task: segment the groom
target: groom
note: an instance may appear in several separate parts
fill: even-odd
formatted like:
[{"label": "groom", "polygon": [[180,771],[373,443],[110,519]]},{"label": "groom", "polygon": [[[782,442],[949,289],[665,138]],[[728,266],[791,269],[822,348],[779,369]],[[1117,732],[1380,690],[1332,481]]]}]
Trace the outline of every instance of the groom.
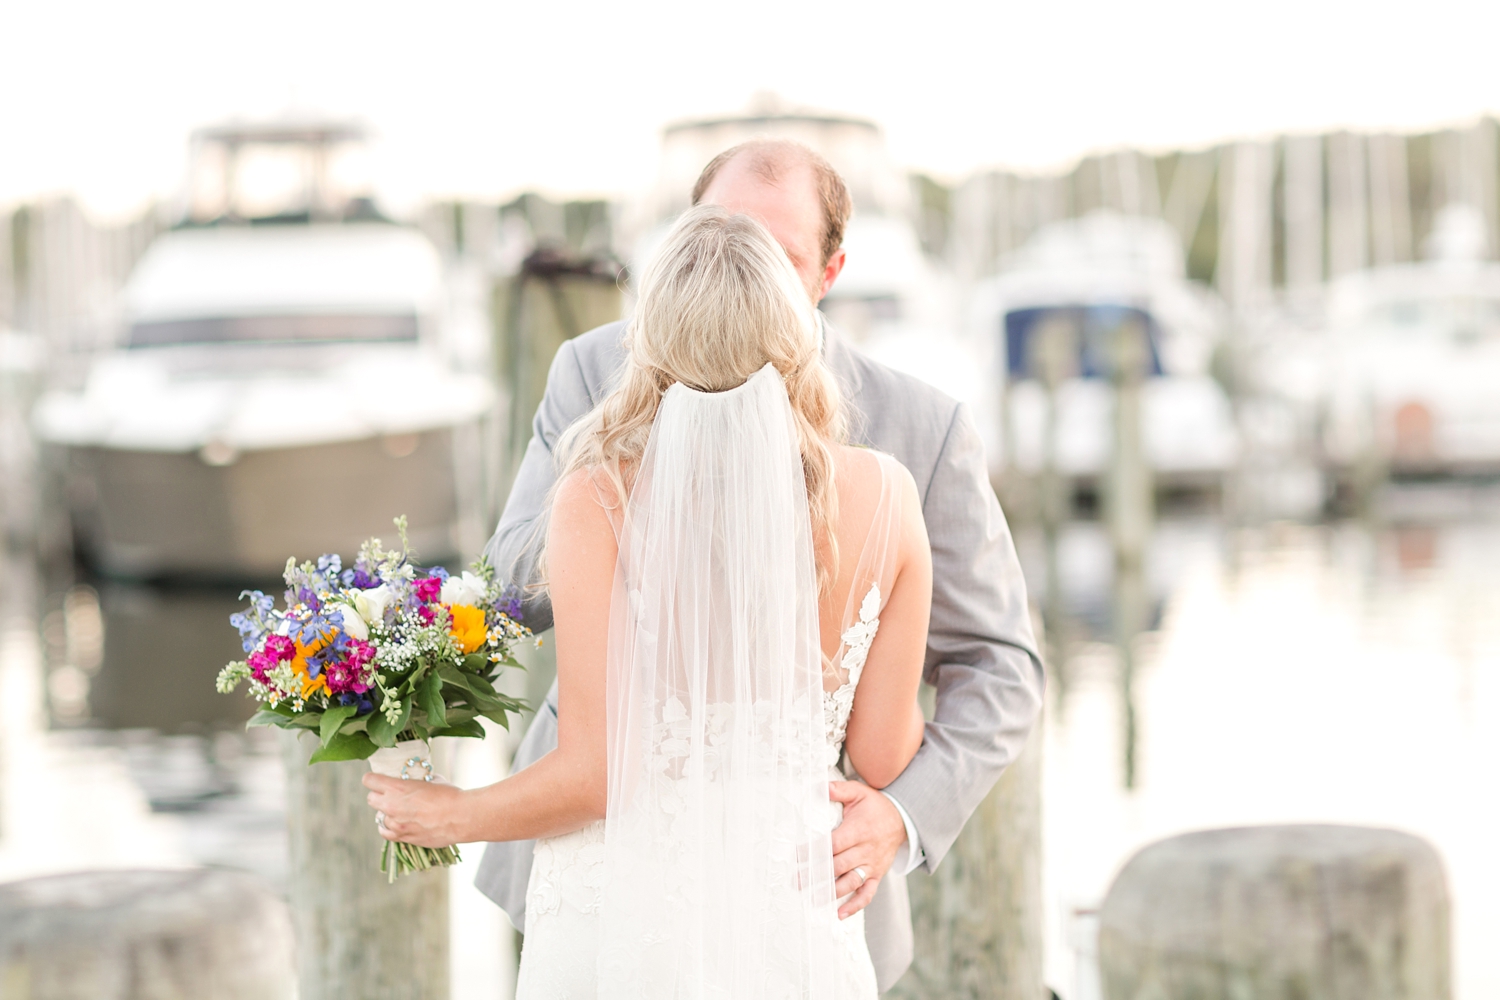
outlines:
[{"label": "groom", "polygon": [[[934,871],[979,803],[1020,751],[1041,705],[1043,674],[1028,616],[1024,583],[1005,519],[988,480],[983,448],[967,408],[927,385],[855,353],[825,320],[823,346],[826,361],[841,385],[850,413],[850,441],[888,452],[910,469],[920,490],[933,556],[933,600],[923,679],[936,688],[936,711],[917,756],[883,792],[854,781],[832,783],[830,795],[844,806],[844,820],[832,835],[838,893],[855,893],[840,909],[841,917],[867,907],[866,934],[882,992],[892,986],[912,961],[913,943],[905,875],[920,865]],[[755,139],[722,153],[706,166],[692,191],[693,204],[710,203],[760,219],[783,246],[814,304],[826,295],[844,267],[843,232],[853,204],[841,178],[819,154],[788,139]],[[564,343],[556,355],[521,468],[490,547],[490,561],[497,567],[515,566],[519,584],[536,575],[527,546],[555,478],[552,448],[561,433],[600,400],[624,362],[623,323],[616,321]],[[476,883],[524,931],[525,894],[531,866],[531,841],[488,845]],[[516,753],[515,769],[526,767],[557,745],[556,684]],[[551,626],[551,610],[544,597],[527,604],[525,622],[538,632]]]}]

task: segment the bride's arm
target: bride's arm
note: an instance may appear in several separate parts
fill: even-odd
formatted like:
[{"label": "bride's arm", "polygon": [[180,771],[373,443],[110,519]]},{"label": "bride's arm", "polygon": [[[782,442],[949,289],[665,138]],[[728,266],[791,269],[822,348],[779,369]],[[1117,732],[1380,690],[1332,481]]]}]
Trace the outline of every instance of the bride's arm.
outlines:
[{"label": "bride's arm", "polygon": [[880,625],[858,684],[847,730],[845,748],[855,769],[864,781],[876,789],[885,787],[905,769],[922,742],[924,722],[917,698],[926,648],[931,601],[932,577],[931,553],[916,486],[909,472],[901,469],[902,521],[896,573],[889,599],[880,615]]},{"label": "bride's arm", "polygon": [[473,790],[405,782],[371,774],[364,777],[371,806],[385,813],[385,837],[434,848],[464,842],[525,840],[571,832],[604,817],[606,804],[605,655],[617,543],[593,480],[581,471],[561,483],[552,508],[546,555],[558,669],[558,746],[532,765],[493,785]]}]

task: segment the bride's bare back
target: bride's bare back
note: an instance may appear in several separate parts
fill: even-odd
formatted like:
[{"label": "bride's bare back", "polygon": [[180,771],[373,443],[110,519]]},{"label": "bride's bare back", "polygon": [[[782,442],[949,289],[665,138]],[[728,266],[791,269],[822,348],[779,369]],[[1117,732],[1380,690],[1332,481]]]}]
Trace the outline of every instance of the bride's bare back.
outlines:
[{"label": "bride's bare back", "polygon": [[[923,722],[917,698],[926,646],[932,582],[930,549],[916,486],[909,472],[898,463],[866,449],[842,446],[835,449],[835,478],[838,500],[837,536],[838,568],[832,585],[820,601],[820,636],[825,663],[836,664],[842,652],[844,634],[867,595],[868,579],[878,579],[887,587],[877,629],[856,688],[844,746],[857,773],[871,786],[882,789],[900,774],[922,743]],[[895,518],[889,534],[889,551],[872,555],[867,549],[887,526],[874,524],[875,518]],[[885,476],[894,477],[890,511],[881,508]],[[830,690],[843,681],[848,672],[835,670],[824,682]],[[820,563],[831,557],[825,538],[817,542]],[[861,571],[861,559],[882,561],[887,565]]]}]

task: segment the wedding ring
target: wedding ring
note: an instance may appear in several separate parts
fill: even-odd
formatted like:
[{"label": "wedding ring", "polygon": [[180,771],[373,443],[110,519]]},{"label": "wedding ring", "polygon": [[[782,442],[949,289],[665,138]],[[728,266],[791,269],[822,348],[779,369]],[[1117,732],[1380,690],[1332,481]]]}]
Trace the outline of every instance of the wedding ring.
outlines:
[{"label": "wedding ring", "polygon": [[375,818],[375,821],[378,829],[385,830],[385,815],[383,811],[377,811]]},{"label": "wedding ring", "polygon": [[852,870],[860,879],[860,884],[862,887],[869,877],[862,866],[857,866]]}]

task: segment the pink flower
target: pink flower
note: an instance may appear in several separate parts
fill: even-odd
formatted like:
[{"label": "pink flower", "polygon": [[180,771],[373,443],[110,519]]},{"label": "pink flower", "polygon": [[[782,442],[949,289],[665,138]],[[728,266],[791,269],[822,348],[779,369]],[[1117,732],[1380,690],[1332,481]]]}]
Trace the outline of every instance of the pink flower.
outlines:
[{"label": "pink flower", "polygon": [[347,693],[363,694],[369,690],[372,670],[370,666],[376,650],[371,644],[352,638],[348,644],[348,657],[328,664],[325,670],[329,691],[334,694]]},{"label": "pink flower", "polygon": [[290,661],[296,656],[295,644],[290,637],[274,634],[267,638],[264,647],[265,652],[277,661]]},{"label": "pink flower", "polygon": [[430,625],[436,619],[436,613],[431,605],[423,604],[418,607],[418,615],[421,619],[424,625]]},{"label": "pink flower", "polygon": [[266,651],[262,650],[251,653],[247,659],[247,664],[255,680],[262,683],[266,682],[267,672],[274,668],[280,660]]},{"label": "pink flower", "polygon": [[418,599],[424,602],[431,602],[437,600],[440,594],[443,581],[436,576],[414,581],[413,587]]}]

